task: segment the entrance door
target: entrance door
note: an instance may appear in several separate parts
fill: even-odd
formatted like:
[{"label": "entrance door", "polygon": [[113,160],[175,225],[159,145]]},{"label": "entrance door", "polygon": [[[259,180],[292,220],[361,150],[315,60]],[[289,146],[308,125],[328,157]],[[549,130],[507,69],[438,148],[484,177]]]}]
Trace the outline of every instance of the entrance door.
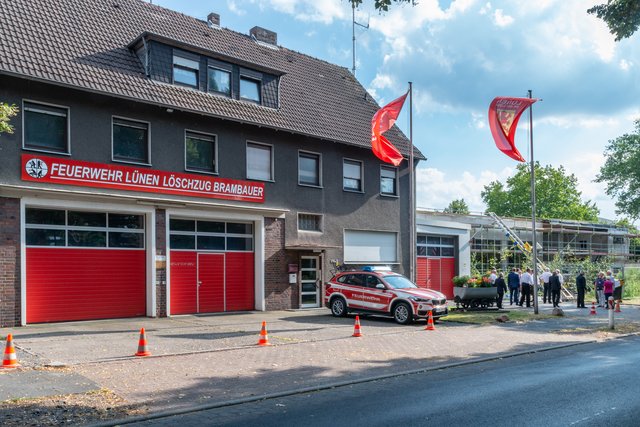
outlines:
[{"label": "entrance door", "polygon": [[197,313],[218,312],[225,311],[225,255],[217,253],[198,253],[198,260],[197,297]]},{"label": "entrance door", "polygon": [[319,266],[319,257],[315,256],[310,256],[306,257],[301,257],[300,305],[301,308],[311,308],[320,307],[321,276]]}]

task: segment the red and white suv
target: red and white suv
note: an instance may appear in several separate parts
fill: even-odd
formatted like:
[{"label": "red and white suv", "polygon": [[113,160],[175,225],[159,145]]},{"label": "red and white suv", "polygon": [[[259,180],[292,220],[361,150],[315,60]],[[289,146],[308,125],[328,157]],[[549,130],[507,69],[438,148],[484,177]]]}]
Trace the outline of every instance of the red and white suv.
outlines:
[{"label": "red and white suv", "polygon": [[400,324],[407,324],[417,319],[428,317],[428,311],[432,310],[434,319],[447,315],[448,311],[446,298],[442,293],[432,290],[418,287],[406,277],[388,270],[384,271],[375,271],[369,268],[357,271],[349,271],[338,273],[326,284],[325,297],[325,305],[330,308],[333,315],[337,317],[345,316],[349,312],[353,312],[390,315]]}]

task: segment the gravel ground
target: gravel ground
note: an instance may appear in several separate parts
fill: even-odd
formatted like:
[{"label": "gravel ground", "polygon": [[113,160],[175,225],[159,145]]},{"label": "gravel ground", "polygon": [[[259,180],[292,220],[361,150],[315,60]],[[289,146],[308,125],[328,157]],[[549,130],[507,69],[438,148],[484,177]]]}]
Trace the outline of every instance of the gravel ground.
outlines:
[{"label": "gravel ground", "polygon": [[13,400],[0,403],[0,423],[3,427],[42,426],[57,426],[61,425],[82,426],[106,420],[141,415],[146,412],[146,407],[129,405],[121,398],[109,390],[104,389],[99,391],[78,394],[55,396],[51,396],[43,398]]}]

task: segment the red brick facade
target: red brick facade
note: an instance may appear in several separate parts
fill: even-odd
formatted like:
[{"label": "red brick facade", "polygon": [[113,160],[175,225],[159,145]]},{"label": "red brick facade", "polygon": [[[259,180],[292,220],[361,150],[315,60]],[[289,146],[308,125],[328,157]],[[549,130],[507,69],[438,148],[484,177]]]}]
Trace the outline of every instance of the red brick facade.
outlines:
[{"label": "red brick facade", "polygon": [[288,283],[287,262],[287,254],[285,250],[285,224],[283,219],[279,218],[265,218],[265,264],[264,262],[265,300],[266,310],[278,310],[294,308],[298,308],[297,293],[297,285]]},{"label": "red brick facade", "polygon": [[[167,298],[166,290],[167,288],[166,261],[156,261],[155,267],[156,285],[156,316],[161,317],[167,317],[167,312],[166,304]],[[166,232],[166,211],[162,209],[158,209],[156,212],[156,222],[155,226],[156,238],[156,255],[161,256],[166,258],[166,249],[167,245]]]},{"label": "red brick facade", "polygon": [[0,327],[5,327],[18,326],[21,320],[20,317],[21,309],[20,288],[21,287],[20,276],[20,200],[11,198],[0,198]]}]

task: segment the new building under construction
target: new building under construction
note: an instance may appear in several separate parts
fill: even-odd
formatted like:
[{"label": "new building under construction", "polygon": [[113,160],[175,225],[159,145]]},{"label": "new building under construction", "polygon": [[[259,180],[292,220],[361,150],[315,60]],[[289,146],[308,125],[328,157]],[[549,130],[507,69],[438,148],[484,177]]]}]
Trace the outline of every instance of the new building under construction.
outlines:
[{"label": "new building under construction", "polygon": [[[474,270],[485,272],[493,268],[507,271],[514,267],[522,267],[526,262],[526,253],[530,251],[533,234],[531,218],[502,218],[492,214],[453,214],[427,209],[417,209],[417,221],[418,257],[417,261],[418,281],[430,287],[439,288],[435,284],[440,283],[441,290],[447,293],[448,289],[449,276],[469,274]],[[626,228],[605,222],[595,223],[568,220],[542,219],[536,221],[537,256],[540,262],[551,263],[555,260],[574,260],[588,259],[594,262],[609,259],[611,268],[615,271],[622,269],[626,264],[638,262],[640,251],[634,244],[637,236],[633,234]],[[441,251],[420,250],[421,242],[435,242],[439,238],[443,242],[450,242],[453,247],[454,256],[443,264]],[[453,265],[449,270],[442,269],[442,265]],[[433,265],[437,266],[440,258],[439,268],[429,268]]]}]

